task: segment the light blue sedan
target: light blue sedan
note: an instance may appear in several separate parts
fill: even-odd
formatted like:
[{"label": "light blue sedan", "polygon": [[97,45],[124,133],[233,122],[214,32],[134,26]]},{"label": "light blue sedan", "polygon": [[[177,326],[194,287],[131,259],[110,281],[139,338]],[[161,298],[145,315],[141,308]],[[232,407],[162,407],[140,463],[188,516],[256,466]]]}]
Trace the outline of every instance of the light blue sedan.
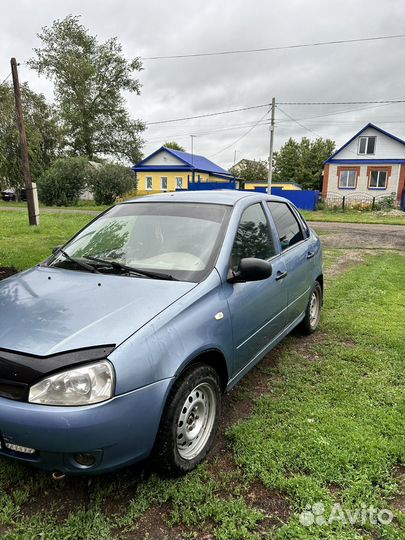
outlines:
[{"label": "light blue sedan", "polygon": [[156,467],[172,475],[188,472],[204,459],[213,443],[220,418],[222,393],[231,389],[238,381],[298,324],[308,334],[318,327],[323,293],[323,273],[320,241],[293,205],[281,197],[227,190],[173,193],[151,196],[119,204],[99,216],[39,266],[0,282],[0,454],[61,474],[106,472],[151,457]]}]

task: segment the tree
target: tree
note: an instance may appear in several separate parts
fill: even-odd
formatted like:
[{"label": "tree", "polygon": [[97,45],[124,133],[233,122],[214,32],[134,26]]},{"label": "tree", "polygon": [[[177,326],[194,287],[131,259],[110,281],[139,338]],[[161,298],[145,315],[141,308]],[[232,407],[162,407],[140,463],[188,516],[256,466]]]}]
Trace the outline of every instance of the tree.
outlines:
[{"label": "tree", "polygon": [[266,182],[268,178],[268,165],[266,161],[260,160],[253,160],[243,159],[240,161],[229,170],[233,175],[242,180],[246,183],[253,182]]},{"label": "tree", "polygon": [[80,196],[85,190],[88,184],[91,172],[91,166],[86,158],[80,157],[70,157],[66,158],[57,159],[49,169],[39,178],[38,185],[38,191],[40,200],[46,205],[69,206],[77,205]]},{"label": "tree", "polygon": [[274,170],[273,177],[274,181],[283,182],[288,181],[295,182],[301,185],[306,189],[319,189],[321,182],[321,175],[323,163],[333,152],[335,148],[335,142],[329,139],[318,138],[314,142],[304,137],[298,142],[291,138],[283,146],[274,156]]},{"label": "tree", "polygon": [[113,204],[117,197],[121,197],[135,187],[135,175],[130,168],[117,164],[107,163],[106,164],[94,166],[90,175],[89,186],[93,193],[96,204]]},{"label": "tree", "polygon": [[164,144],[165,147],[168,148],[179,151],[184,152],[185,152],[185,148],[178,144],[177,142],[173,141],[169,141]]},{"label": "tree", "polygon": [[122,47],[115,37],[99,44],[96,37],[89,34],[89,30],[79,23],[79,16],[68,15],[64,20],[55,20],[51,27],[44,27],[38,36],[42,42],[42,47],[34,49],[36,56],[28,62],[29,66],[54,82],[56,100],[65,129],[67,145],[72,155],[85,156],[92,160],[109,155],[135,163],[141,159],[140,149],[143,142],[139,135],[146,128],[140,120],[130,120],[122,93],[124,91],[140,94],[140,85],[133,73],[142,70],[140,59],[127,60],[122,53]]},{"label": "tree", "polygon": [[[29,153],[32,179],[35,183],[41,175],[62,152],[62,130],[54,107],[47,104],[43,95],[33,92],[26,83],[21,86],[21,91]],[[1,84],[0,89],[0,187],[10,187],[18,191],[24,186],[22,164],[13,90],[11,84]]]}]

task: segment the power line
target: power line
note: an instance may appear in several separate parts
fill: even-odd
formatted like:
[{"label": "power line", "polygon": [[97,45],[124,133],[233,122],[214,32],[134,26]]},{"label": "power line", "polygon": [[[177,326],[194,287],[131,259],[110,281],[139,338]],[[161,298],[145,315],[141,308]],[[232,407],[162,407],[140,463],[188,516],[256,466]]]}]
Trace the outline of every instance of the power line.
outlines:
[{"label": "power line", "polygon": [[381,100],[359,101],[334,101],[336,102],[331,101],[327,102],[326,101],[320,102],[322,101],[316,102],[280,102],[281,105],[345,105],[349,104],[353,105],[362,104],[377,104],[396,103],[400,103],[405,101],[405,100],[400,98],[401,99],[387,100]]},{"label": "power line", "polygon": [[286,112],[281,108],[277,104],[277,109],[281,111],[283,114],[289,118],[298,125],[304,129],[312,133],[318,137],[322,137],[321,135],[299,122],[297,119],[293,118],[290,114]]},{"label": "power line", "polygon": [[0,84],[1,85],[2,85],[10,78],[11,74],[11,71],[7,76]]},{"label": "power line", "polygon": [[[335,115],[346,114],[352,112],[367,110],[383,107],[392,104],[391,102],[353,109],[346,109],[342,111],[337,111],[314,116],[296,119],[285,119],[277,120],[276,124],[282,127],[282,125],[291,122],[310,121],[315,120],[315,124],[326,123],[330,126],[341,124],[359,124],[365,122],[361,119],[355,120],[343,120],[339,122],[330,122],[327,120],[321,120],[316,122],[317,119]],[[253,126],[256,127],[269,125],[269,121],[262,122],[258,123],[247,122],[226,126],[219,126],[212,129],[206,129],[202,131],[193,131],[196,135],[201,136],[223,131],[226,131],[242,129]],[[150,139],[147,139],[147,143],[160,142],[164,138],[170,137],[175,138],[189,138],[189,132],[181,132],[183,133],[171,134],[166,134],[159,137],[154,137]],[[403,120],[382,119],[377,122],[390,124],[399,123],[405,123]]]},{"label": "power line", "polygon": [[381,40],[394,39],[405,37],[405,34],[399,34],[397,35],[379,36],[353,39],[318,42],[269,47],[253,49],[245,49],[198,53],[156,56],[142,57],[141,60],[151,60],[174,59],[217,56],[223,55],[227,55],[263,52],[280,50],[304,48],[331,45],[335,45],[351,43],[366,42]]},{"label": "power line", "polygon": [[243,134],[234,141],[229,145],[228,145],[217,152],[209,156],[209,157],[213,157],[219,154],[233,146],[250,133],[254,128],[260,124],[270,111],[272,109],[268,109],[264,115],[252,126]]},{"label": "power line", "polygon": [[247,107],[212,113],[208,113],[200,115],[171,119],[159,121],[150,122],[146,122],[146,125],[150,126],[151,125],[163,124],[176,122],[189,120],[202,118],[215,116],[233,113],[243,111],[261,108],[267,107],[271,104],[266,104]]},{"label": "power line", "polygon": [[[204,118],[228,114],[239,112],[267,107],[271,105],[269,102],[264,104],[239,108],[223,111],[208,113],[197,115],[164,120],[150,122],[146,122],[146,126],[165,124],[196,119]],[[281,105],[312,105],[316,106],[323,105],[346,105],[353,104],[351,105],[364,104],[387,104],[404,103],[405,99],[396,99],[394,100],[359,101],[325,102],[280,102]]]}]

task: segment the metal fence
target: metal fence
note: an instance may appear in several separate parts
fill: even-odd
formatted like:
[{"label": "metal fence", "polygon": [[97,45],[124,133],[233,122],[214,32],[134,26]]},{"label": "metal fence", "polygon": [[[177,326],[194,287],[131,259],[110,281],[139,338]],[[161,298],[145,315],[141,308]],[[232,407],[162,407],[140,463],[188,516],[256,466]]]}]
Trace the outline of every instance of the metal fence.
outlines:
[{"label": "metal fence", "polygon": [[396,200],[395,193],[389,195],[385,194],[373,195],[367,194],[351,193],[343,195],[339,193],[329,193],[327,197],[323,197],[321,200],[323,206],[328,209],[343,210],[347,209],[368,210],[377,210],[395,207]]}]

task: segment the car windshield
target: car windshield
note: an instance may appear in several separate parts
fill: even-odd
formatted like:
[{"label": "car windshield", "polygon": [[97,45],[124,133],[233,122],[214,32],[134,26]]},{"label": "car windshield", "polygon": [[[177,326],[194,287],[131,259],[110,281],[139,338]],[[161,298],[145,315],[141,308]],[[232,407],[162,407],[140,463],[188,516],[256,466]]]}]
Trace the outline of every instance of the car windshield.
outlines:
[{"label": "car windshield", "polygon": [[145,277],[163,277],[185,281],[201,281],[211,270],[215,262],[223,237],[231,208],[225,205],[169,202],[157,203],[141,202],[139,203],[126,203],[115,206],[86,227],[49,260],[47,265],[79,270],[86,270],[86,265],[91,265],[95,271],[110,273],[126,273],[131,275],[130,269],[136,270]]}]

